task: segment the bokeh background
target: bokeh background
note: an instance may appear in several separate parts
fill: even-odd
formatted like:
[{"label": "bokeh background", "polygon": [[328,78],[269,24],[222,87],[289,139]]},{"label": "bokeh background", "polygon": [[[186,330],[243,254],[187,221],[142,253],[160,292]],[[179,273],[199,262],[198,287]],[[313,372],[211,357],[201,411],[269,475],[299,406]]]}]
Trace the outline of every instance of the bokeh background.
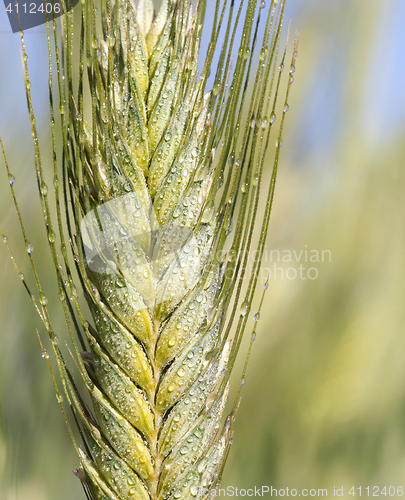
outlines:
[{"label": "bokeh background", "polygon": [[[235,428],[234,442],[222,484],[242,488],[265,485],[281,488],[323,488],[344,487],[346,499],[351,486],[405,486],[405,224],[405,132],[404,51],[405,3],[401,0],[288,0],[286,19],[291,19],[291,30],[301,32],[297,70],[289,104],[278,182],[264,267],[274,270],[274,263],[285,271],[271,277]],[[74,454],[63,422],[45,362],[41,356],[35,329],[42,328],[2,245],[0,253],[0,498],[7,500],[69,500],[83,498],[78,480],[72,474]],[[16,183],[16,188],[41,274],[50,278],[44,282],[51,309],[57,307],[44,230],[40,224],[40,210],[33,171],[32,139],[26,110],[18,35],[11,34],[3,4],[0,8],[0,133]],[[46,43],[43,26],[26,33],[35,110],[45,157],[49,151]],[[25,250],[19,233],[4,168],[0,168],[0,223],[25,274],[29,274]],[[303,253],[300,262],[278,262],[274,249],[299,255],[302,250],[330,251],[323,262],[310,262]],[[315,267],[317,279],[287,279],[288,268]],[[63,329],[63,319],[55,315],[55,329]]]}]

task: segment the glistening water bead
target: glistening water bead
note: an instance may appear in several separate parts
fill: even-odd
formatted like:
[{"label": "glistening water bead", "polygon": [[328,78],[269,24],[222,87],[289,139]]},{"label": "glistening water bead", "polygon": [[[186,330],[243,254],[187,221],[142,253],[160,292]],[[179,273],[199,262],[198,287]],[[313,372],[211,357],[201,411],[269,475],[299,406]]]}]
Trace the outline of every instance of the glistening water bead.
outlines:
[{"label": "glistening water bead", "polygon": [[8,176],[10,185],[13,186],[15,182],[15,178],[12,174],[8,174],[10,175]]},{"label": "glistening water bead", "polygon": [[40,301],[41,305],[45,307],[47,305],[48,301],[45,295],[41,292],[40,295]]},{"label": "glistening water bead", "polygon": [[55,235],[54,231],[50,228],[49,227],[48,234],[48,239],[50,243],[54,243],[55,241]]},{"label": "glistening water bead", "polygon": [[26,241],[26,250],[28,254],[32,255],[32,254],[34,250],[34,248],[31,242],[27,240]]},{"label": "glistening water bead", "polygon": [[249,303],[247,299],[241,304],[240,311],[240,315],[244,317],[246,316]]}]

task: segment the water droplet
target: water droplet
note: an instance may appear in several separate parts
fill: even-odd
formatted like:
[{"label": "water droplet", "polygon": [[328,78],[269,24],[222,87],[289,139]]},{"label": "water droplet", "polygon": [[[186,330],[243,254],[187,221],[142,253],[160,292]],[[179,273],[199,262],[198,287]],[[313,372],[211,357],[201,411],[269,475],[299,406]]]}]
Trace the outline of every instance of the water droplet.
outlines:
[{"label": "water droplet", "polygon": [[190,489],[190,492],[192,496],[197,496],[198,490],[197,486],[193,485]]},{"label": "water droplet", "polygon": [[26,241],[26,249],[27,253],[31,255],[33,253],[34,249],[33,245],[27,240]]},{"label": "water droplet", "polygon": [[266,6],[266,2],[263,0],[262,1],[260,7],[262,9],[264,9]]},{"label": "water droplet", "polygon": [[5,244],[6,243],[7,245],[8,240],[6,236],[3,234],[2,238]]},{"label": "water droplet", "polygon": [[254,316],[254,321],[259,321],[260,319],[260,314],[258,311]]},{"label": "water droplet", "polygon": [[55,235],[54,231],[50,228],[49,227],[48,234],[48,239],[50,243],[54,243],[55,241]]},{"label": "water droplet", "polygon": [[250,125],[252,127],[250,128],[255,128],[256,124],[256,120],[253,118]]},{"label": "water droplet", "polygon": [[119,276],[116,280],[116,283],[119,288],[124,288],[126,285],[124,280],[120,277]]},{"label": "water droplet", "polygon": [[291,75],[295,73],[295,66],[293,63],[290,68],[290,73]]},{"label": "water droplet", "polygon": [[[228,260],[231,262],[235,259],[236,255],[236,253],[234,249],[231,249],[228,253]],[[215,314],[215,309],[213,309],[212,313]]]},{"label": "water droplet", "polygon": [[287,103],[284,108],[284,113],[287,113],[289,110],[289,106]]},{"label": "water droplet", "polygon": [[245,60],[248,59],[248,58],[250,54],[250,49],[248,48],[247,47],[244,51],[243,56]]},{"label": "water droplet", "polygon": [[11,174],[9,174],[9,182],[11,186],[13,186],[15,182],[15,177]]},{"label": "water droplet", "polygon": [[241,387],[243,387],[245,383],[245,376],[243,376],[241,383]]},{"label": "water droplet", "polygon": [[108,117],[107,112],[104,106],[101,106],[100,111],[100,115],[103,122],[106,123],[108,122]]},{"label": "water droplet", "polygon": [[256,337],[256,333],[253,333],[252,338],[252,342],[255,341]]},{"label": "water droplet", "polygon": [[283,144],[283,143],[282,139],[278,140],[276,142],[276,148],[281,148]]},{"label": "water droplet", "polygon": [[173,384],[172,384],[168,386],[168,392],[173,392],[175,388]]},{"label": "water droplet", "polygon": [[294,80],[293,76],[291,76],[290,81],[289,83],[291,84],[289,85],[293,84]]},{"label": "water droplet", "polygon": [[245,317],[246,316],[249,303],[247,299],[242,303],[242,304],[240,308],[240,312],[241,316]]},{"label": "water droplet", "polygon": [[41,193],[44,197],[45,196],[48,194],[48,188],[45,182],[42,182],[41,185]]},{"label": "water droplet", "polygon": [[214,85],[213,90],[213,95],[216,96],[219,94],[221,86],[221,83],[220,82],[216,82]]},{"label": "water droplet", "polygon": [[261,124],[261,128],[264,129],[266,129],[267,128],[269,123],[268,120],[267,116],[265,116]]},{"label": "water droplet", "polygon": [[45,295],[41,292],[39,298],[41,305],[45,307],[47,305],[48,301]]},{"label": "water droplet", "polygon": [[276,115],[273,111],[270,117],[270,123],[271,125],[275,123],[276,119]]},{"label": "water droplet", "polygon": [[279,67],[279,71],[282,72],[284,69],[284,64],[282,63]]},{"label": "water droplet", "polygon": [[46,359],[49,359],[49,355],[45,349],[42,351],[42,357]]}]

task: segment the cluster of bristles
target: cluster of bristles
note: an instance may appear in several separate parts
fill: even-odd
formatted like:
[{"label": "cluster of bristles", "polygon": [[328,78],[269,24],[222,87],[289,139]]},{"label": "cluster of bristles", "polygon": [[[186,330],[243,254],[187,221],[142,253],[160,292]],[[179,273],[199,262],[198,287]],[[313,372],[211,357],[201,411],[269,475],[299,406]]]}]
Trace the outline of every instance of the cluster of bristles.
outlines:
[{"label": "cluster of bristles", "polygon": [[[47,189],[43,191],[44,180],[32,107],[26,57],[25,62],[27,98],[33,133],[41,200],[63,306],[79,373],[91,397],[92,409],[85,403],[63,358],[49,318],[46,301],[37,309],[48,330],[68,400],[84,445],[79,446],[65,417],[82,465],[76,470],[88,498],[93,500],[206,499],[219,482],[232,439],[232,427],[240,398],[240,387],[228,417],[223,421],[230,376],[245,331],[256,286],[270,218],[283,125],[292,78],[288,80],[283,114],[277,134],[271,181],[264,198],[264,208],[251,275],[245,275],[253,238],[270,135],[275,122],[275,110],[285,56],[276,67],[285,2],[271,1],[266,19],[259,60],[250,97],[248,91],[263,8],[256,0],[216,1],[203,69],[197,65],[208,0],[200,0],[193,12],[190,0],[164,0],[157,15],[150,0],[102,0],[99,18],[93,1],[83,2],[78,48],[78,76],[74,74],[73,11],[64,15],[60,52],[55,20],[53,26],[63,142],[62,169],[64,204],[60,201],[53,111],[51,25],[47,26],[50,67],[51,122],[54,152],[56,208],[59,231],[53,228]],[[67,229],[77,274],[93,319],[90,325],[78,299],[64,234]],[[212,91],[206,92],[215,53],[219,57]],[[242,386],[262,301],[251,334],[251,341],[241,379]],[[85,81],[90,89],[91,107],[85,105]],[[57,256],[56,237],[61,239],[62,259]],[[39,293],[43,296],[30,251]],[[289,72],[294,71],[296,43]],[[66,229],[62,222],[62,206],[66,214]]]}]

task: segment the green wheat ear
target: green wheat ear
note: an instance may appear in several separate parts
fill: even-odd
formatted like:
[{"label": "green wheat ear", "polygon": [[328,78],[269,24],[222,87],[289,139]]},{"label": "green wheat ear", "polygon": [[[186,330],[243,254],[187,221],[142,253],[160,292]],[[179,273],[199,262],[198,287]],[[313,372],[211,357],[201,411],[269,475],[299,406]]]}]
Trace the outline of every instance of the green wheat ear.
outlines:
[{"label": "green wheat ear", "polygon": [[[53,374],[59,402],[82,466],[76,470],[88,499],[206,499],[219,482],[232,439],[232,430],[240,395],[240,387],[227,419],[223,419],[232,369],[247,325],[268,228],[288,96],[295,69],[297,40],[290,65],[280,126],[275,130],[277,100],[286,53],[277,64],[285,1],[272,0],[267,8],[255,0],[216,1],[212,26],[204,26],[208,1],[200,0],[194,10],[188,0],[164,0],[157,14],[151,1],[105,0],[98,4],[82,1],[80,19],[69,12],[63,16],[60,38],[55,20],[48,25],[50,109],[54,157],[55,206],[51,206],[45,182],[32,106],[23,34],[22,38],[28,107],[32,126],[40,197],[62,304],[78,371],[92,400],[92,410],[84,402],[59,349],[33,259],[33,254],[14,194],[14,180],[9,171],[11,189],[39,293],[40,303],[29,293],[47,329],[58,364],[63,386],[83,443],[79,445],[69,424]],[[245,273],[258,213],[260,192],[265,197],[259,237],[251,273]],[[53,90],[55,64],[63,147],[57,152]],[[267,149],[272,135],[276,144],[269,187],[262,185]],[[202,27],[211,32],[202,72],[198,73]],[[206,92],[215,54],[219,57],[212,91]],[[90,313],[80,307],[76,282],[82,288]],[[242,383],[260,312],[259,307],[241,379]],[[258,54],[259,65],[254,71],[254,56]],[[261,22],[265,29],[259,40]]]}]

